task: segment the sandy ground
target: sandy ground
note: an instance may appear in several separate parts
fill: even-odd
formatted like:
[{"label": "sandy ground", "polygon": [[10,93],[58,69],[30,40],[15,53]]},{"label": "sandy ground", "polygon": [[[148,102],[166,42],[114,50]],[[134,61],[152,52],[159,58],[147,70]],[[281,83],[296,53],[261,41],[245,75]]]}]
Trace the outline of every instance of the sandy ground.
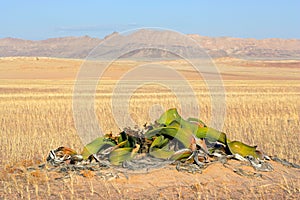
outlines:
[{"label": "sandy ground", "polygon": [[[150,63],[139,61],[117,61],[108,66],[104,61],[104,66],[100,66],[95,65],[92,70],[95,70],[95,74],[103,68],[106,69],[101,76],[97,76],[96,78],[100,77],[105,80],[119,80],[126,74],[133,70],[135,71],[132,76],[137,79],[174,79],[171,74],[173,68],[186,79],[202,79],[202,75],[212,73],[219,71],[223,80],[300,80],[299,76],[300,62],[299,60],[274,61],[253,61],[229,58],[220,58],[209,62],[215,64],[209,67],[205,67],[201,68],[200,73],[188,63],[184,61],[163,61],[159,62],[153,67],[149,66],[147,70],[145,70],[147,67],[137,70],[135,69]],[[88,71],[89,62],[82,60],[61,59],[47,58],[42,58],[18,57],[12,57],[10,58],[0,58],[0,79],[49,79],[60,80],[64,79],[75,80],[79,70],[85,67]],[[165,66],[165,69],[157,68],[161,66]],[[214,71],[210,69],[214,67]]]},{"label": "sandy ground", "polygon": [[[47,172],[43,170],[26,171],[24,165],[16,165],[11,168],[7,168],[6,172],[2,171],[0,179],[4,185],[4,190],[0,190],[0,197],[10,199],[25,198],[36,199],[40,198],[45,199],[69,199],[73,198],[78,199],[162,199],[255,199],[299,199],[300,195],[300,190],[299,186],[300,178],[300,170],[287,167],[275,162],[270,161],[274,168],[274,172],[257,172],[251,167],[243,164],[239,161],[231,160],[225,165],[219,163],[215,163],[209,166],[200,173],[189,173],[185,171],[177,171],[174,165],[168,165],[163,168],[157,169],[138,171],[130,171],[106,169],[99,172],[102,174],[108,174],[112,177],[105,180],[94,171],[87,171],[71,172],[63,179],[62,173],[52,172]],[[13,187],[15,183],[19,187]]]}]

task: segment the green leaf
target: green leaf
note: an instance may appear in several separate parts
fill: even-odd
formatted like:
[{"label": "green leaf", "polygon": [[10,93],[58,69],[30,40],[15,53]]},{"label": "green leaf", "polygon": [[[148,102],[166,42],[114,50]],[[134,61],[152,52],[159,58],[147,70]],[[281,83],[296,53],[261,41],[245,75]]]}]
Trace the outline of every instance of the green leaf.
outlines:
[{"label": "green leaf", "polygon": [[176,108],[171,108],[161,115],[161,117],[156,121],[160,124],[165,125],[167,126],[171,124],[171,122],[176,121],[180,122],[181,121],[181,117],[178,113]]},{"label": "green leaf", "polygon": [[119,148],[115,150],[110,153],[109,158],[110,162],[114,165],[118,165],[125,161],[126,160],[131,160],[132,158],[132,149],[134,149],[129,147],[125,147],[123,148]]},{"label": "green leaf", "polygon": [[[136,143],[135,138],[127,134],[127,133],[123,131],[120,134],[119,138],[118,136],[118,144],[122,143],[124,144],[121,146],[128,147],[134,147]],[[124,142],[126,141],[126,143],[123,143]]]},{"label": "green leaf", "polygon": [[94,140],[90,143],[86,145],[83,149],[82,153],[81,154],[83,157],[83,159],[87,159],[90,155],[94,154],[100,151],[101,149],[106,148],[113,146],[117,145],[116,144],[108,140],[104,137],[100,137]]},{"label": "green leaf", "polygon": [[177,133],[174,138],[175,138],[181,143],[185,146],[183,147],[189,148],[191,144],[193,137],[194,137],[192,131],[188,129],[179,128]]},{"label": "green leaf", "polygon": [[201,120],[196,118],[188,118],[187,121],[192,123],[197,122],[198,124],[196,125],[203,127],[207,127],[205,123]]},{"label": "green leaf", "polygon": [[244,157],[250,155],[256,158],[258,158],[260,156],[257,150],[256,151],[256,146],[250,146],[243,143],[239,141],[231,141],[233,142],[228,143],[229,150],[230,150],[232,154],[238,154]]},{"label": "green leaf", "polygon": [[152,143],[150,147],[150,149],[153,148],[161,148],[165,146],[169,141],[169,140],[168,138],[164,138],[163,134],[162,136],[161,134],[160,136],[156,137],[154,141]]},{"label": "green leaf", "polygon": [[151,139],[155,136],[158,135],[162,135],[163,132],[166,132],[165,128],[166,129],[168,129],[168,134],[166,134],[172,137],[170,138],[174,138],[176,134],[178,131],[178,127],[174,127],[168,126],[170,127],[161,127],[155,128],[145,133],[145,138],[150,140]]},{"label": "green leaf", "polygon": [[156,148],[152,148],[149,152],[150,155],[156,158],[165,159],[167,159],[171,157],[175,152],[167,149],[168,148],[161,148],[163,149]]},{"label": "green leaf", "polygon": [[154,157],[164,159],[168,159],[172,154],[173,156],[174,151],[169,150],[169,144],[168,146],[169,140],[169,139],[163,137],[165,136],[161,135],[157,137],[156,137],[154,141],[152,143],[149,150],[149,154]]},{"label": "green leaf", "polygon": [[226,145],[228,141],[229,142],[231,141],[227,139],[226,134],[215,129],[207,127],[198,127],[195,133],[195,135],[199,138],[203,139],[205,138],[209,140],[211,142],[215,142],[217,141]]},{"label": "green leaf", "polygon": [[180,150],[175,152],[169,159],[172,160],[181,160],[187,158],[192,155],[192,151],[189,149],[182,149]]},{"label": "green leaf", "polygon": [[193,137],[193,133],[188,129],[186,129],[170,126],[166,126],[168,127],[159,127],[148,132],[145,135],[146,138],[149,139],[157,135],[159,136],[162,135],[168,138],[173,139],[175,138],[176,139],[180,142],[186,147],[188,148],[190,145],[191,141]]}]

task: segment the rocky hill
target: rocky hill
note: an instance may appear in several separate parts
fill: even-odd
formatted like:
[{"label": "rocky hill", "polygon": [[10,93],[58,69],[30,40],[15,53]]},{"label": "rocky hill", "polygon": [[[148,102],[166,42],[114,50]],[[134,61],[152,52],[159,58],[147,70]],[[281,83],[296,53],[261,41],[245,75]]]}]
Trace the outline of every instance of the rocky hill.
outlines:
[{"label": "rocky hill", "polygon": [[36,41],[26,40],[11,38],[6,38],[0,39],[0,57],[23,56],[30,56],[37,57],[41,56],[46,57],[72,58],[85,58],[88,54],[101,40],[96,38],[92,38],[88,36],[81,37],[69,37],[53,38],[44,40]]},{"label": "rocky hill", "polygon": [[[279,39],[275,38],[271,39],[260,39],[262,40],[247,38],[217,37],[209,37],[192,34],[187,35],[187,37],[192,38],[200,44],[211,57],[229,57],[253,59],[296,59],[300,58],[300,39]],[[39,41],[25,40],[13,38],[4,38],[0,39],[0,57],[20,56],[47,57],[74,58],[84,58],[101,42],[109,39],[110,37],[118,35],[118,33],[114,33],[102,39],[89,37],[90,36],[74,37],[69,37],[53,38]],[[176,52],[188,48],[194,57],[199,57],[199,52],[195,51],[192,46],[187,46],[186,42],[180,38],[176,38],[176,34],[166,31],[158,31],[141,30],[136,32],[131,38],[130,45],[134,45],[139,46],[139,42],[143,40],[143,38],[152,38],[154,37],[160,40],[169,41],[168,45],[172,45]],[[162,57],[166,56],[164,52],[153,50],[149,50],[145,51],[138,51],[130,52],[132,57]],[[114,51],[115,45],[104,47],[106,52]],[[118,45],[117,40],[115,44]]]}]

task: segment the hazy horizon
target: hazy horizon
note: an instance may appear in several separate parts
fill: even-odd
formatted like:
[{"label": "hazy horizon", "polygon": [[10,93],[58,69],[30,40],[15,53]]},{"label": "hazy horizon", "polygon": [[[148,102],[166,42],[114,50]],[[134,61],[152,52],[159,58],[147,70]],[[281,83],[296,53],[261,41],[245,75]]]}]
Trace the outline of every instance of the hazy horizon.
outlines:
[{"label": "hazy horizon", "polygon": [[31,0],[23,1],[12,0],[1,2],[0,22],[2,26],[0,33],[0,38],[4,38],[9,37],[30,40],[43,40],[49,38],[53,38],[71,36],[83,36],[87,35],[91,37],[102,38],[115,31],[121,32],[138,28],[157,27],[174,30],[186,34],[197,34],[212,37],[226,37],[262,39],[269,38],[300,39],[300,32],[298,8],[300,7],[300,2],[294,0],[286,2],[284,1],[260,1],[256,0],[247,2],[229,1],[206,1],[208,2],[194,1],[180,2],[170,1],[158,2],[160,1],[143,2],[134,0],[129,3],[121,1],[98,2],[89,0],[84,2],[80,1],[60,1],[56,0],[44,2],[39,2]]},{"label": "hazy horizon", "polygon": [[[9,38],[16,39],[26,40],[33,41],[41,41],[49,39],[63,38],[74,37],[78,38],[83,37],[87,37],[99,39],[103,39],[107,36],[115,32],[117,31],[115,31],[110,33],[109,33],[106,35],[105,35],[102,37],[87,35],[68,35],[44,38],[36,39],[29,39],[17,37],[13,37],[9,36],[5,37],[0,37],[0,39],[5,39]],[[259,40],[270,39],[276,39],[291,40],[295,39],[296,40],[300,40],[300,36],[299,38],[283,38],[275,37],[263,38],[245,37],[241,37],[225,36],[213,36],[203,35],[196,33],[185,33],[188,35],[192,35],[196,34],[201,36],[215,38],[224,38],[228,37],[229,38],[246,39],[255,39]],[[119,31],[118,33],[120,33]]]}]

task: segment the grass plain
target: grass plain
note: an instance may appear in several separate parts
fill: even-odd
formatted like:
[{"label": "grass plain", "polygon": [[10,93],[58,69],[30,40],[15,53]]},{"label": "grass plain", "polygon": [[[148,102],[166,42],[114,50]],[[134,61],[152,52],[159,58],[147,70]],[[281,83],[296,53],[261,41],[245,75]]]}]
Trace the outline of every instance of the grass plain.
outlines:
[{"label": "grass plain", "polygon": [[[142,179],[136,175],[132,176],[130,186],[122,189],[123,182],[119,180],[110,182],[75,176],[66,181],[54,181],[48,176],[26,173],[18,179],[16,174],[7,172],[10,166],[18,165],[26,167],[29,163],[44,161],[49,151],[60,146],[67,146],[80,151],[87,141],[78,135],[76,131],[72,107],[73,90],[76,74],[83,61],[45,58],[1,58],[0,63],[0,114],[0,129],[1,133],[0,144],[0,155],[1,183],[0,194],[4,199],[15,198],[58,198],[62,199],[85,198],[140,198],[145,197],[166,199],[173,198],[195,198],[206,199],[217,198],[224,199],[244,196],[248,198],[261,198],[270,197],[295,198],[299,197],[300,189],[299,170],[294,171],[277,165],[281,169],[279,174],[272,176],[275,180],[264,182],[250,178],[241,182],[240,177],[224,173],[225,178],[215,177],[210,173],[219,170],[213,167],[204,175],[178,174],[174,176],[173,171],[155,172],[143,175],[146,180],[158,176],[163,176],[168,179],[173,176],[175,180],[161,184],[153,181],[153,185],[158,185],[151,194],[143,189],[137,190],[143,194],[139,197],[131,193],[142,185],[137,180]],[[299,136],[300,132],[300,125],[299,112],[300,82],[298,78],[300,65],[297,61],[284,61],[272,62],[219,59],[215,61],[223,77],[223,83],[226,93],[226,112],[223,130],[231,140],[240,140],[251,145],[255,145],[268,155],[276,155],[289,161],[299,164],[300,156]],[[175,93],[169,89],[155,84],[144,84],[137,88],[130,97],[128,112],[137,125],[141,127],[146,122],[150,122],[165,109],[176,107],[182,110]],[[99,124],[104,133],[118,133],[121,128],[118,123],[122,124],[122,117],[112,114],[112,104],[117,111],[119,105],[113,105],[112,101],[113,93],[116,82],[126,70],[139,63],[121,61],[115,65],[126,67],[113,68],[106,78],[98,85],[95,100],[95,109]],[[204,80],[194,80],[193,71],[178,67],[186,74],[200,107],[200,118],[209,125],[211,121],[211,97]],[[136,82],[128,81],[124,86],[122,92],[127,95],[128,89],[136,86]],[[168,80],[168,83],[183,91],[181,83],[175,80]],[[190,99],[192,94],[185,94],[182,98],[187,103]],[[242,183],[235,191],[230,182]],[[90,120],[90,116],[85,116],[82,125]],[[221,183],[210,183],[219,179]],[[181,62],[169,61],[175,65]],[[191,105],[188,109],[194,109]],[[259,188],[258,184],[264,185]],[[58,189],[64,187],[63,191]]]}]

